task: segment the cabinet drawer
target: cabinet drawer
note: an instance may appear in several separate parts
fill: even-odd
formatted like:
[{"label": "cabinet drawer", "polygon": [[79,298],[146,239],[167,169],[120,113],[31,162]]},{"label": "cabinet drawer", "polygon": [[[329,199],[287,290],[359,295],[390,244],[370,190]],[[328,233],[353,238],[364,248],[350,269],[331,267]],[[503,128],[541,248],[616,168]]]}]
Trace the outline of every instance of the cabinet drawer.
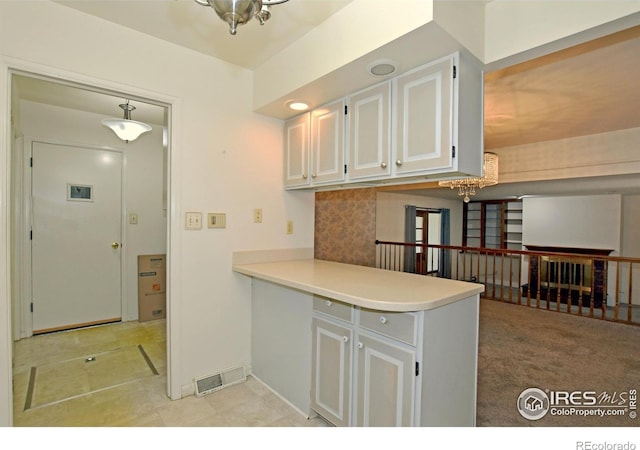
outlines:
[{"label": "cabinet drawer", "polygon": [[360,313],[360,326],[370,330],[404,342],[411,345],[416,345],[417,337],[417,317],[415,313],[399,312],[390,312],[361,308]]},{"label": "cabinet drawer", "polygon": [[313,301],[313,310],[323,313],[336,318],[344,320],[353,324],[353,306],[346,303],[325,297],[319,296],[314,296]]}]

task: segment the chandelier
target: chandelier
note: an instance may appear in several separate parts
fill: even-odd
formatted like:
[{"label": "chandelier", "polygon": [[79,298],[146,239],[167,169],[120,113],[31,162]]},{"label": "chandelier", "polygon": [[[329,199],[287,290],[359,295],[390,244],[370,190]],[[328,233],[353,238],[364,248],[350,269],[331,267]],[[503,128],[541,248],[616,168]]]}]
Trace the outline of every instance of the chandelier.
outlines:
[{"label": "chandelier", "polygon": [[237,31],[237,26],[246,23],[254,17],[262,24],[271,17],[270,6],[287,2],[289,0],[193,0],[197,3],[203,6],[209,6],[213,8],[220,18],[229,24],[230,28],[230,34],[235,35]]},{"label": "chandelier", "polygon": [[487,186],[490,186],[498,184],[498,157],[495,153],[484,152],[483,171],[483,175],[480,177],[473,177],[458,179],[439,181],[439,186],[448,187],[452,189],[458,188],[458,196],[464,196],[464,202],[467,203],[470,201],[470,196],[476,195],[476,188],[481,189]]}]

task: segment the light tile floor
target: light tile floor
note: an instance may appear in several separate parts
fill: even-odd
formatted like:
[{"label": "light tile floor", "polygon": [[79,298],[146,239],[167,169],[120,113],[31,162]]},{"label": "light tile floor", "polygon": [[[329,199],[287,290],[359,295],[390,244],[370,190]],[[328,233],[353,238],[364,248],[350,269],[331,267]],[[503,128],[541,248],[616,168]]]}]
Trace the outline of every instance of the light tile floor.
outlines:
[{"label": "light tile floor", "polygon": [[[147,322],[127,322],[36,336],[16,342],[14,346],[14,426],[19,427],[326,427],[327,423],[319,418],[307,419],[253,377],[248,377],[246,381],[199,398],[193,395],[173,402],[167,396],[165,319]],[[84,380],[85,385],[72,390],[68,385],[82,378],[70,373],[66,383],[59,383],[73,398],[42,406],[32,400],[32,407],[25,410],[31,367],[41,368],[56,363],[141,344],[160,375],[145,372],[139,379],[96,392],[82,393],[91,391],[90,381]],[[35,378],[36,382],[32,390],[34,399],[38,399],[38,388],[46,385],[45,375]],[[113,363],[112,369],[115,374],[123,371]]]}]

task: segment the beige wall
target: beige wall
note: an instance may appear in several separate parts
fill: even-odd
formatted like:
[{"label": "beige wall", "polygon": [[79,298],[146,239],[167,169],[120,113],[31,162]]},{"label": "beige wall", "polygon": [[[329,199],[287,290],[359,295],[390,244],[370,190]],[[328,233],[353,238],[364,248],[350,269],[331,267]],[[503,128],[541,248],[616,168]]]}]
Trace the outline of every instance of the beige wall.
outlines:
[{"label": "beige wall", "polygon": [[426,196],[410,195],[400,193],[378,192],[377,196],[376,235],[376,239],[380,240],[400,242],[404,242],[404,209],[405,205],[412,205],[423,208],[446,209],[450,209],[450,218],[451,226],[450,231],[451,245],[461,245],[462,239],[462,225],[463,203],[459,201]]},{"label": "beige wall", "polygon": [[[310,192],[285,192],[282,187],[282,121],[255,114],[252,110],[252,72],[52,2],[1,1],[0,6],[0,209],[0,235],[8,236],[8,195],[2,190],[10,178],[8,141],[9,81],[8,68],[14,67],[124,92],[132,92],[154,99],[174,102],[172,123],[171,176],[172,197],[169,204],[171,288],[172,295],[169,306],[171,372],[169,379],[173,397],[193,392],[193,379],[242,364],[251,366],[251,279],[231,272],[232,252],[240,250],[312,248],[314,197]],[[0,425],[10,425],[12,329],[7,319],[12,313],[6,274],[0,284]],[[185,211],[225,212],[228,226],[224,229],[184,230]],[[11,246],[5,241],[0,244],[0,272],[10,274],[6,263]],[[264,218],[261,224],[253,223],[253,208],[263,208]],[[295,234],[286,235],[286,220],[295,221]],[[222,341],[226,345],[203,345]]]},{"label": "beige wall", "polygon": [[600,176],[619,175],[640,173],[640,127],[611,132],[517,146],[492,149],[500,158],[499,176],[502,183]]},{"label": "beige wall", "polygon": [[622,218],[621,241],[621,256],[630,257],[636,257],[640,258],[640,195],[637,194],[633,195],[622,195]]}]

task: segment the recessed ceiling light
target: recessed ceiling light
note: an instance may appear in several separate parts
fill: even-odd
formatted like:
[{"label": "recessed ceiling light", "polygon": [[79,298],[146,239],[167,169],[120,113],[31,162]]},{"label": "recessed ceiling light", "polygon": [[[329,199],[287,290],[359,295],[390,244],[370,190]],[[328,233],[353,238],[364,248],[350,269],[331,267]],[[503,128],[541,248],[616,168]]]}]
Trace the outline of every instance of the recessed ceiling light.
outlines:
[{"label": "recessed ceiling light", "polygon": [[291,100],[286,102],[286,106],[290,109],[296,111],[304,111],[308,109],[309,109],[310,105],[308,103],[301,100]]},{"label": "recessed ceiling light", "polygon": [[370,64],[368,68],[370,73],[375,76],[386,76],[391,74],[396,71],[396,65],[393,61],[389,60],[378,60]]}]

